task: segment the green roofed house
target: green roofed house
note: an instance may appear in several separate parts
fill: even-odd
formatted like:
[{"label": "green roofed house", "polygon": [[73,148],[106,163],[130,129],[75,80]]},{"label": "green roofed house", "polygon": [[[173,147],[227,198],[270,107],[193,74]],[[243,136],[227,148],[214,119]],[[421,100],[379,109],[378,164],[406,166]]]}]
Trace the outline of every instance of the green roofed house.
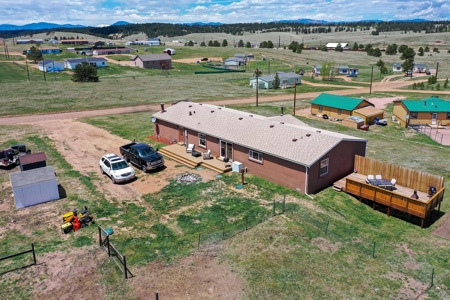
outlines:
[{"label": "green roofed house", "polygon": [[[360,98],[355,98],[324,93],[321,94],[311,102],[311,115],[326,115],[330,118],[341,120],[347,117],[351,116],[356,115],[363,118],[366,124],[368,123],[372,123],[375,115],[375,117],[383,118],[383,111],[378,109],[374,108],[374,104],[364,99]],[[370,106],[370,115],[365,115],[362,109]],[[355,114],[355,111],[360,112]]]},{"label": "green roofed house", "polygon": [[398,100],[394,101],[394,106],[393,113],[403,127],[407,127],[410,125],[424,125],[426,124],[434,126],[450,126],[450,101],[441,99],[436,96],[422,100]]}]

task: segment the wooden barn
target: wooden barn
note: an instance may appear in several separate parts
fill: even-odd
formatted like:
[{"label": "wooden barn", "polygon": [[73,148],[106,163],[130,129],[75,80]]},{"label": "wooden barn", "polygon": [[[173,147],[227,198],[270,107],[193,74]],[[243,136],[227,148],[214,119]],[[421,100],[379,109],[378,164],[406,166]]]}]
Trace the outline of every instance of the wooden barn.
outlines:
[{"label": "wooden barn", "polygon": [[353,172],[355,154],[365,156],[367,140],[312,127],[305,124],[292,116],[286,115],[277,116],[271,118],[214,105],[182,101],[165,108],[162,104],[162,110],[154,114],[152,120],[156,137],[174,142],[170,147],[186,148],[186,152],[194,148],[209,154],[216,159],[222,159],[231,163],[237,163],[250,173],[306,194],[315,193],[332,185],[334,181]]}]

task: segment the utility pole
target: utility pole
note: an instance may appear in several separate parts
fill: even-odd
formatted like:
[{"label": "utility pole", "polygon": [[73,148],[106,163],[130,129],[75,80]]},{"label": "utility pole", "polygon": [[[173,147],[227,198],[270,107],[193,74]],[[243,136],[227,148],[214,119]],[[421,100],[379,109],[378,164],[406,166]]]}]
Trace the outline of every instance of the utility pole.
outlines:
[{"label": "utility pole", "polygon": [[370,87],[370,95],[372,92],[372,87],[373,73],[373,64],[372,66],[371,76]]},{"label": "utility pole", "polygon": [[295,78],[294,89],[294,101],[293,110],[293,114],[295,117],[296,109],[296,90],[297,82],[297,78]]},{"label": "utility pole", "polygon": [[268,59],[268,75],[270,75],[270,62]]},{"label": "utility pole", "polygon": [[436,75],[435,73],[436,80],[438,75],[439,62],[437,62],[436,71]]},{"label": "utility pole", "polygon": [[256,70],[256,106],[258,106],[258,93],[259,85],[258,81],[259,73],[258,67]]},{"label": "utility pole", "polygon": [[280,36],[279,34],[279,39],[278,48],[280,48]]}]

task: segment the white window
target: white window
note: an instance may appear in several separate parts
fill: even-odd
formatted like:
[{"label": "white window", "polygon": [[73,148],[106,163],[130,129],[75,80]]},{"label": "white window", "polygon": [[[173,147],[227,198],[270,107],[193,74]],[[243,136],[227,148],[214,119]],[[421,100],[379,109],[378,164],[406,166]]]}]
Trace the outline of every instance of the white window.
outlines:
[{"label": "white window", "polygon": [[338,113],[337,111],[338,115],[341,115],[342,111],[341,109],[338,109]]},{"label": "white window", "polygon": [[198,143],[200,147],[202,147],[206,148],[206,135],[201,133],[200,133],[198,135]]},{"label": "white window", "polygon": [[324,176],[325,175],[328,173],[329,159],[327,158],[323,160],[321,160],[320,165],[320,176]]},{"label": "white window", "polygon": [[322,112],[323,108],[323,106],[322,105],[318,105],[318,111],[321,112]]},{"label": "white window", "polygon": [[417,119],[418,115],[418,113],[416,112],[411,112],[411,118],[413,119]]},{"label": "white window", "polygon": [[252,150],[249,150],[249,159],[252,160],[263,163],[263,154]]}]

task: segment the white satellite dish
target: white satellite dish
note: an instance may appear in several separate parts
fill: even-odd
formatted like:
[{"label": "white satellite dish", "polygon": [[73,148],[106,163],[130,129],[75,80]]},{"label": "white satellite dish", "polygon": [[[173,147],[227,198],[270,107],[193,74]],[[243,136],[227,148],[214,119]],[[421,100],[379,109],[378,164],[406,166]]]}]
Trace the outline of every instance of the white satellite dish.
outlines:
[{"label": "white satellite dish", "polygon": [[157,117],[152,117],[151,121],[153,122],[151,123],[155,123],[157,119],[155,118]]}]

